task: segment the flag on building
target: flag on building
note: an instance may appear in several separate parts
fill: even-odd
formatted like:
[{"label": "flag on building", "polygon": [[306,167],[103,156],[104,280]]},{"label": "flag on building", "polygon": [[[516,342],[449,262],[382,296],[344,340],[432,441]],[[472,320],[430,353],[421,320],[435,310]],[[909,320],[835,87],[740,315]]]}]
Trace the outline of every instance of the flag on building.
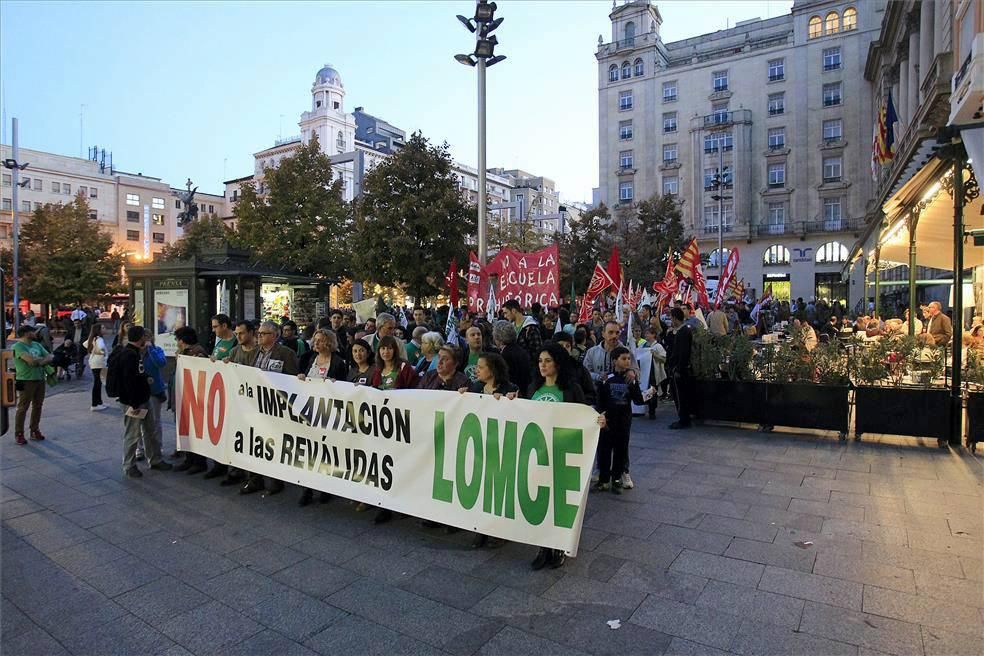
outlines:
[{"label": "flag on building", "polygon": [[880,108],[874,130],[872,149],[872,175],[876,179],[881,166],[895,158],[895,124],[898,120],[890,90]]}]

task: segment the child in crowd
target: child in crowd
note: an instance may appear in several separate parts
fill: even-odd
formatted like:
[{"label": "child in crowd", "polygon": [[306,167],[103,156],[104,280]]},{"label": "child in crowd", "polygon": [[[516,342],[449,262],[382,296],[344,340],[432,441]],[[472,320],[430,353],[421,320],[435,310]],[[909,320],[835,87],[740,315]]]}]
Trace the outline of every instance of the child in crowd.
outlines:
[{"label": "child in crowd", "polygon": [[76,361],[79,353],[78,348],[74,343],[73,339],[66,338],[63,343],[54,349],[52,365],[56,367],[58,380],[71,380],[71,375],[69,367]]},{"label": "child in crowd", "polygon": [[594,491],[611,491],[619,495],[623,487],[630,490],[632,483],[625,471],[632,418],[632,403],[643,405],[644,401],[630,351],[621,345],[613,349],[610,354],[614,372],[607,375],[600,384],[596,408],[599,412],[604,413],[607,421],[607,427],[602,429],[599,440],[597,460],[599,468],[599,479],[592,489]]}]

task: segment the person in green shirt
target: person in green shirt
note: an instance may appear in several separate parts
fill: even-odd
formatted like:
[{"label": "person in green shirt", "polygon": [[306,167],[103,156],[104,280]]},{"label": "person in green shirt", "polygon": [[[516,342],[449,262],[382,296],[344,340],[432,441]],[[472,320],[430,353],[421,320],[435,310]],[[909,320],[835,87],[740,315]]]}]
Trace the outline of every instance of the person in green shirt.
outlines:
[{"label": "person in green shirt", "polygon": [[463,373],[467,375],[471,383],[475,383],[479,380],[477,374],[478,361],[481,355],[488,350],[494,352],[494,349],[487,349],[484,343],[483,333],[479,327],[473,325],[466,330],[467,357],[462,358],[462,362],[459,366]]},{"label": "person in green shirt", "polygon": [[211,318],[211,328],[216,337],[215,344],[210,358],[214,361],[223,361],[231,355],[232,350],[238,343],[236,336],[232,329],[231,320],[226,314],[217,314]]},{"label": "person in green shirt", "polygon": [[38,441],[46,439],[39,428],[46,387],[45,367],[53,360],[53,356],[39,343],[34,340],[36,330],[35,326],[22,325],[17,332],[17,339],[12,348],[15,360],[15,374],[16,386],[19,391],[15,422],[15,439],[17,444],[25,446],[24,429],[25,418],[29,407],[31,411],[30,423],[31,439]]}]

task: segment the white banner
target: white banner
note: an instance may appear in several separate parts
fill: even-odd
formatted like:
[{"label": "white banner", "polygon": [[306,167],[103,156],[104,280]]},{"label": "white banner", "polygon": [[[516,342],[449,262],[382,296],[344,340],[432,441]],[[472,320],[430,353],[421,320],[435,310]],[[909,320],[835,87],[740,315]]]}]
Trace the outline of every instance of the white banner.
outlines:
[{"label": "white banner", "polygon": [[178,356],[176,378],[177,445],[180,450],[193,452],[235,467],[422,518],[513,541],[560,549],[576,556],[599,431],[596,412],[587,405],[536,402],[450,392],[422,390],[382,391],[349,383],[309,380],[206,359]]}]

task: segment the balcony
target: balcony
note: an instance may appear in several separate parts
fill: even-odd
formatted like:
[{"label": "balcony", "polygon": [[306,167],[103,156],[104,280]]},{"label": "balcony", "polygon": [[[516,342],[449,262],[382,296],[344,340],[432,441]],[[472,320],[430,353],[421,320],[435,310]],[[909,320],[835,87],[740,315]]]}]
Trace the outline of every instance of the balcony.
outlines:
[{"label": "balcony", "polygon": [[750,123],[752,119],[751,110],[743,109],[738,110],[724,111],[716,111],[708,115],[698,116],[691,119],[691,129],[697,129],[715,127],[722,127],[737,123]]},{"label": "balcony", "polygon": [[666,103],[675,102],[678,100],[678,96],[675,94],[671,94],[673,95],[664,95],[661,102]]},{"label": "balcony", "polygon": [[840,61],[836,63],[832,63],[824,64],[823,69],[824,72],[834,71],[835,70],[839,70],[841,67]]},{"label": "balcony", "polygon": [[[703,233],[706,235],[715,235],[719,233],[719,226],[716,224],[705,224],[702,229]],[[726,223],[723,227],[723,233],[727,234],[733,232],[735,226]]]},{"label": "balcony", "polygon": [[783,81],[785,79],[784,74],[778,74],[774,75],[769,75],[768,77],[768,81],[771,82]]},{"label": "balcony", "polygon": [[859,219],[845,218],[839,219],[828,219],[806,222],[804,222],[803,227],[804,232],[809,234],[816,233],[839,232],[857,232],[860,228],[860,224]]},{"label": "balcony", "polygon": [[779,107],[769,107],[768,112],[769,116],[779,116],[784,114],[784,106]]},{"label": "balcony", "polygon": [[777,223],[775,224],[759,224],[756,228],[756,234],[759,236],[780,236],[786,234],[787,226],[785,223]]},{"label": "balcony", "polygon": [[826,107],[839,106],[841,103],[841,96],[835,96],[837,97],[825,98],[823,100],[823,106]]}]

